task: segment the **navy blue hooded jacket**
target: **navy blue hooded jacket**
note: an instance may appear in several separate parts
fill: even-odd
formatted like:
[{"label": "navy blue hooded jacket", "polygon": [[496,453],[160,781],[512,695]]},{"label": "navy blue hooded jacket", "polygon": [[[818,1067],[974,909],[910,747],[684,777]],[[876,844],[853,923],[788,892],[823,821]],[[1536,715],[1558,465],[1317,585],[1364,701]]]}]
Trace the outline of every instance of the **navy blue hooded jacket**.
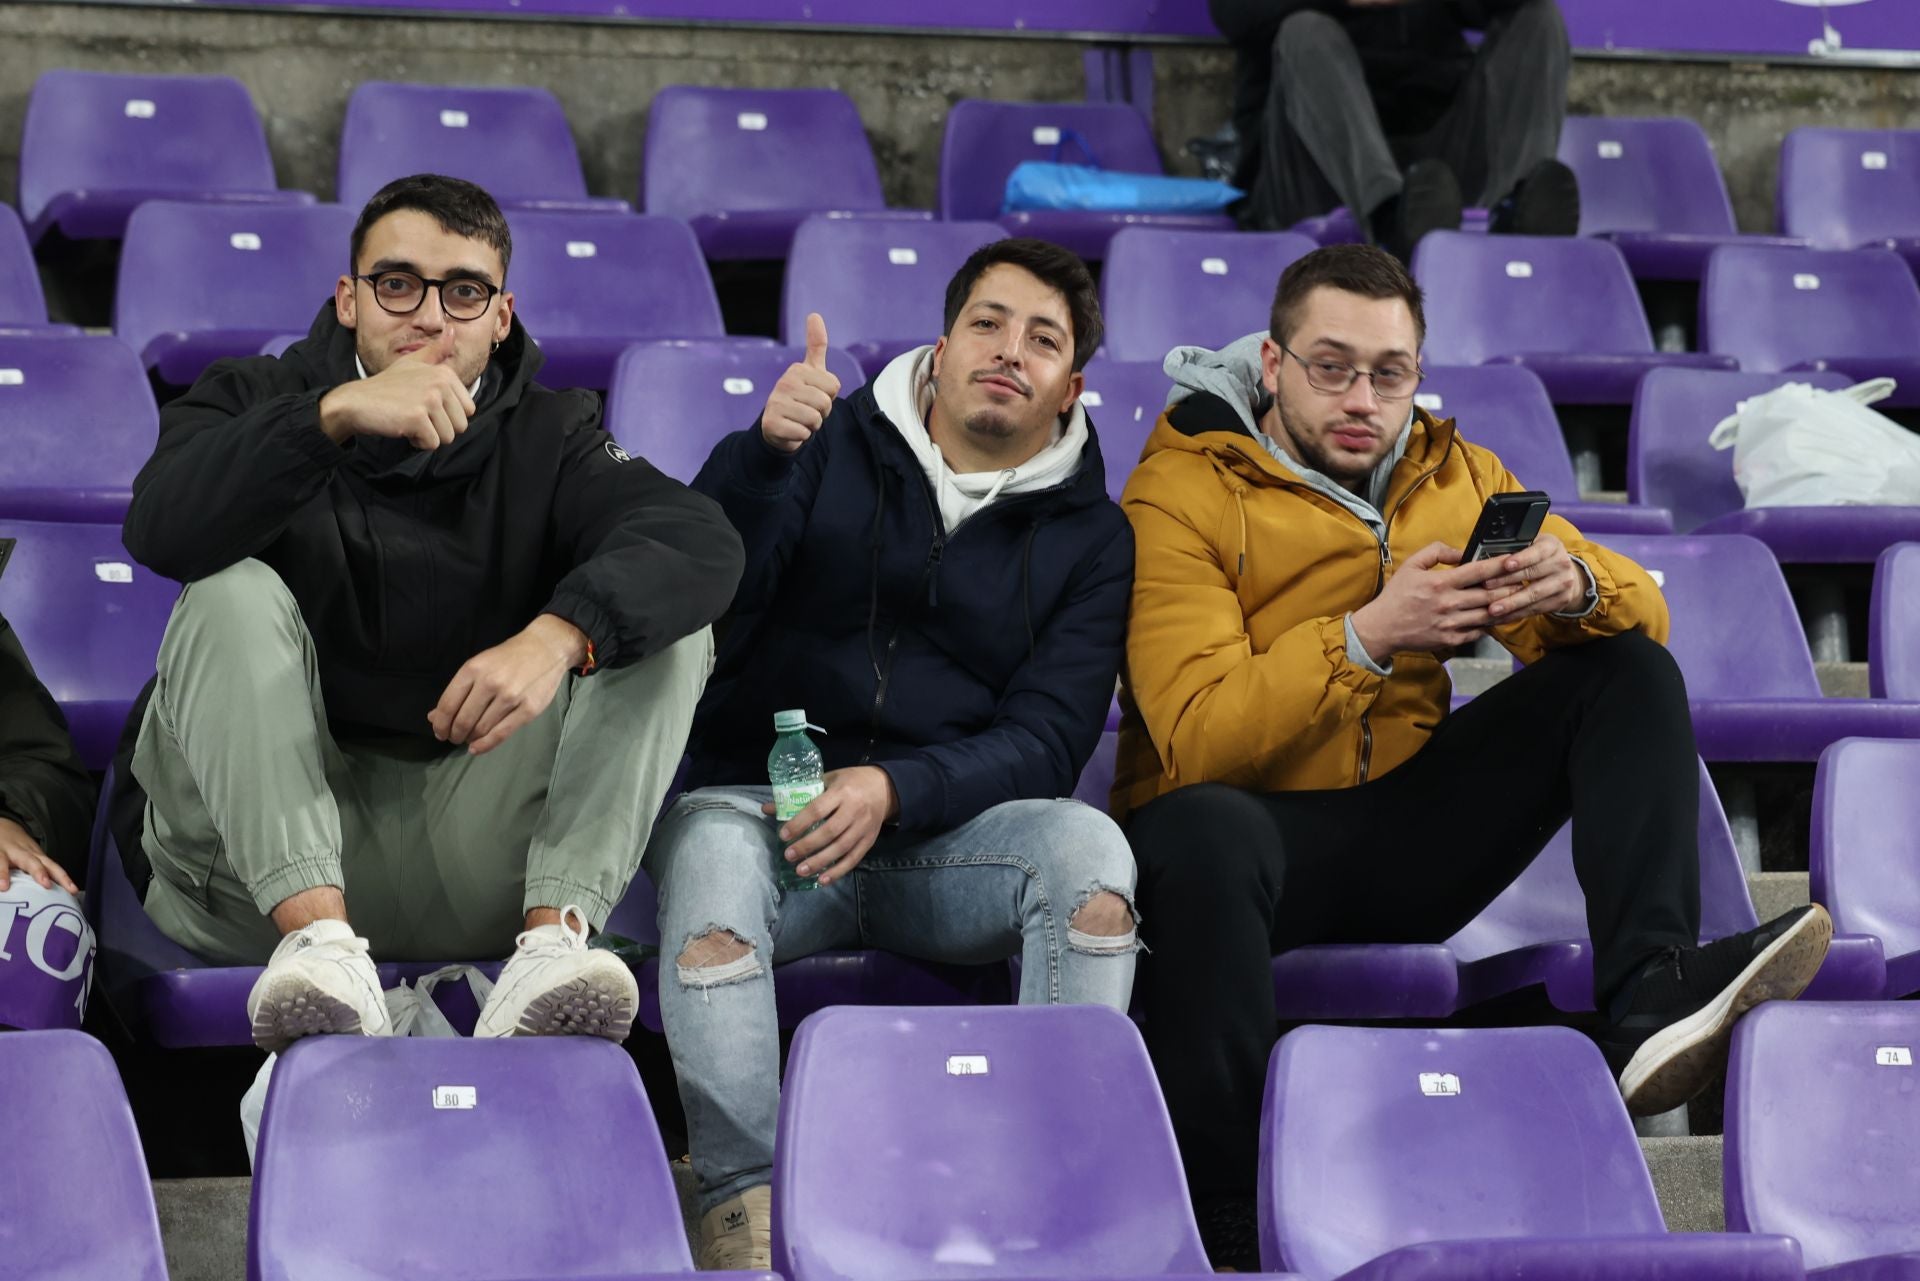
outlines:
[{"label": "navy blue hooded jacket", "polygon": [[717,664],[692,729],[689,786],[764,782],[775,710],[801,708],[827,733],[815,736],[830,770],[870,762],[888,771],[898,796],[901,830],[946,831],[1005,801],[1068,796],[1104,725],[1122,655],[1133,568],[1132,528],[1105,492],[1104,469],[1092,428],[1072,479],[1050,488],[999,498],[947,534],[926,475],[868,386],[837,402],[819,431],[792,455],[768,446],[757,424],[719,442],[692,486],[720,503],[745,543],[746,562]]}]

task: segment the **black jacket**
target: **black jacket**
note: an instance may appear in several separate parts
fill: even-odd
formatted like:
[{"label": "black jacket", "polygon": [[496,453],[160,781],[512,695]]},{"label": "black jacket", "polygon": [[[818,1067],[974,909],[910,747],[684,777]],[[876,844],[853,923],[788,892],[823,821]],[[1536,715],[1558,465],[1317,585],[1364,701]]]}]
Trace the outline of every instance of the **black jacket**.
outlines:
[{"label": "black jacket", "polygon": [[96,802],[96,786],[74,749],[63,714],[34,672],[14,630],[0,616],[0,816],[18,822],[77,883],[84,885],[87,869],[89,836]]},{"label": "black jacket", "polygon": [[158,447],[135,481],[124,537],[130,554],[157,573],[189,583],[253,556],[286,581],[314,637],[327,709],[335,731],[409,735],[432,741],[427,716],[462,663],[549,611],[576,624],[591,638],[600,667],[619,667],[644,659],[719,617],[742,570],[740,541],[714,503],[622,451],[601,428],[598,401],[588,392],[554,392],[533,382],[542,358],[517,320],[485,373],[475,419],[456,441],[429,454],[396,439],[360,437],[338,447],[318,427],[318,403],[325,391],[356,377],[354,334],[338,324],[329,301],[305,338],[280,357],[219,361],[162,413]]},{"label": "black jacket", "polygon": [[1001,801],[1069,796],[1104,726],[1122,653],[1133,566],[1132,528],[1105,492],[1104,469],[1092,430],[1073,479],[1048,489],[999,499],[947,536],[919,461],[881,410],[870,384],[837,403],[820,431],[793,455],[771,449],[756,426],[720,441],[693,485],[719,500],[746,541],[748,562],[715,673],[694,724],[689,785],[764,782],[775,710],[800,707],[828,732],[817,740],[829,769],[870,762],[887,769],[900,800],[899,827],[928,833],[951,829]]}]

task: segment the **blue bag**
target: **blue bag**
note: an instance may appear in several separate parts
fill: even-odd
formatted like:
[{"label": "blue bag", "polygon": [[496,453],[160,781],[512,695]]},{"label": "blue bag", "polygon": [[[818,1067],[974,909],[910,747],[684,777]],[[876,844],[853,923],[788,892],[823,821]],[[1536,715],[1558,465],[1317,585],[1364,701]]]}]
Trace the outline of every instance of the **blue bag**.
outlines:
[{"label": "blue bag", "polygon": [[[1125,173],[1102,169],[1083,135],[1068,129],[1056,146],[1052,162],[1026,161],[1016,165],[1007,178],[1001,213],[1043,210],[1187,214],[1217,213],[1246,193],[1223,182],[1145,173]],[[1062,163],[1060,157],[1069,140],[1076,144],[1090,163],[1084,164]]]}]

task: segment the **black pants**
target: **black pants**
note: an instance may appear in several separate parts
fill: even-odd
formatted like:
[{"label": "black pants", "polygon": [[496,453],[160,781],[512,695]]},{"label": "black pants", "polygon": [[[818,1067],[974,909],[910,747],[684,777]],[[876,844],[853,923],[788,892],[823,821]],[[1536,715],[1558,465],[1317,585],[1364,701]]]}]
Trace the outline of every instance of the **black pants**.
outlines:
[{"label": "black pants", "polygon": [[1181,788],[1136,811],[1126,828],[1139,868],[1138,901],[1146,946],[1136,986],[1148,1041],[1196,1200],[1251,1195],[1256,1182],[1258,1124],[1267,1064],[1277,1029],[1270,956],[1306,943],[1441,942],[1462,928],[1519,875],[1571,815],[1574,858],[1595,950],[1595,989],[1603,1001],[1663,947],[1698,943],[1697,753],[1682,676],[1664,647],[1633,632],[1553,652],[1479,696],[1446,719],[1419,754],[1381,778],[1349,789],[1262,794],[1213,783]]},{"label": "black pants", "polygon": [[[1274,0],[1234,0],[1239,56],[1235,114],[1243,140],[1242,184],[1250,184],[1249,221],[1263,229],[1282,228],[1345,204],[1366,227],[1366,216],[1402,189],[1402,169],[1418,159],[1444,159],[1455,173],[1468,204],[1488,205],[1505,197],[1533,166],[1555,155],[1565,111],[1570,52],[1564,21],[1554,0],[1531,0],[1491,20],[1450,95],[1427,92],[1410,101],[1383,104],[1370,89],[1360,53],[1340,20],[1322,11],[1299,10],[1276,24],[1260,24],[1257,11]],[[1407,71],[1408,77],[1435,70],[1445,54],[1435,51],[1435,66]]]}]

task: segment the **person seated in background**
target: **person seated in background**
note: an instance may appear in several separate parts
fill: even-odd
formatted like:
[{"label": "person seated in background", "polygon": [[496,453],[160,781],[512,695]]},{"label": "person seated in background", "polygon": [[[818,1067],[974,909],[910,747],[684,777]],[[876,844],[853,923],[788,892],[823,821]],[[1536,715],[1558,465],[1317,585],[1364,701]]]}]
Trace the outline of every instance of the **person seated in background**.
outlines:
[{"label": "person seated in background", "polygon": [[[1122,495],[1138,548],[1113,802],[1137,858],[1146,958],[1139,985],[1144,1027],[1215,1264],[1244,1266],[1253,1259],[1252,1211],[1263,1083],[1277,1025],[1270,957],[1306,943],[1442,943],[1512,883],[1568,818],[1593,947],[1599,1037],[1632,1113],[1658,1113],[1683,1104],[1715,1077],[1736,1018],[1762,999],[1797,996],[1821,965],[1833,927],[1823,907],[1802,907],[1747,933],[1699,946],[1698,766],[1684,679],[1665,646],[1668,610],[1651,575],[1553,516],[1526,550],[1462,564],[1462,549],[1490,495],[1525,489],[1495,456],[1414,405],[1424,327],[1421,291],[1397,260],[1376,247],[1342,244],[1307,254],[1281,275],[1268,329],[1217,352],[1178,348],[1166,360],[1176,389]],[[1488,635],[1526,666],[1455,711],[1444,660]]]},{"label": "person seated in background", "polygon": [[512,247],[506,220],[485,190],[457,179],[421,174],[388,184],[366,204],[351,235],[350,265],[304,339],[281,356],[218,362],[163,412],[157,450],[135,480],[124,543],[139,562],[186,585],[166,630],[130,768],[147,798],[135,877],[149,915],[169,937],[212,962],[267,965],[247,1001],[256,1042],[271,1050],[314,1032],[381,1034],[389,1024],[373,960],[510,958],[479,1019],[476,1036],[581,1032],[623,1039],[638,993],[625,964],[586,942],[627,888],[676,765],[713,657],[709,624],[725,609],[742,566],[740,541],[715,504],[626,454],[601,427],[597,397],[539,386],[540,357],[505,288]]},{"label": "person seated in background", "polygon": [[[79,904],[97,795],[96,785],[76,752],[62,712],[36,674],[13,628],[0,616],[0,1025],[54,1025],[54,1020],[23,1017],[28,1007],[51,1014],[54,1001],[59,1005],[57,1026],[78,1026],[84,1013],[93,941]],[[31,921],[50,910],[68,923],[60,932],[74,936],[72,954],[53,955],[48,938],[56,933],[52,922],[40,928],[37,943]],[[74,986],[70,1011],[64,989]]]},{"label": "person seated in background", "polygon": [[[688,788],[658,825],[646,858],[660,896],[662,1017],[685,1108],[699,1203],[702,1267],[769,1268],[769,1187],[778,1103],[780,1044],[772,965],[835,947],[874,947],[940,961],[984,963],[1021,955],[1020,1000],[1127,1007],[1134,966],[1133,868],[1123,835],[1104,813],[1066,798],[1102,732],[1121,654],[1133,555],[1128,524],[1106,494],[1100,449],[1078,397],[1102,328],[1094,284],[1079,258],[1044,241],[1006,239],[975,252],[947,287],[944,338],[900,356],[847,400],[825,364],[829,336],[819,315],[808,317],[806,355],[777,381],[758,423],[719,442],[693,484],[719,501],[746,541],[747,559],[715,673],[693,728]],[[767,770],[775,711],[797,708],[824,729],[825,791],[787,822],[775,823]],[[805,880],[784,889],[776,867]]]},{"label": "person seated in background", "polygon": [[[1580,221],[1578,187],[1572,171],[1555,159],[1565,108],[1571,50],[1556,0],[1209,0],[1210,15],[1235,50],[1234,120],[1241,152],[1236,183],[1250,192],[1244,221],[1257,230],[1281,229],[1344,205],[1371,239],[1405,260],[1426,231],[1459,227],[1463,203],[1490,207],[1496,233],[1572,235]],[[1466,43],[1465,30],[1484,32],[1477,49]]]}]

